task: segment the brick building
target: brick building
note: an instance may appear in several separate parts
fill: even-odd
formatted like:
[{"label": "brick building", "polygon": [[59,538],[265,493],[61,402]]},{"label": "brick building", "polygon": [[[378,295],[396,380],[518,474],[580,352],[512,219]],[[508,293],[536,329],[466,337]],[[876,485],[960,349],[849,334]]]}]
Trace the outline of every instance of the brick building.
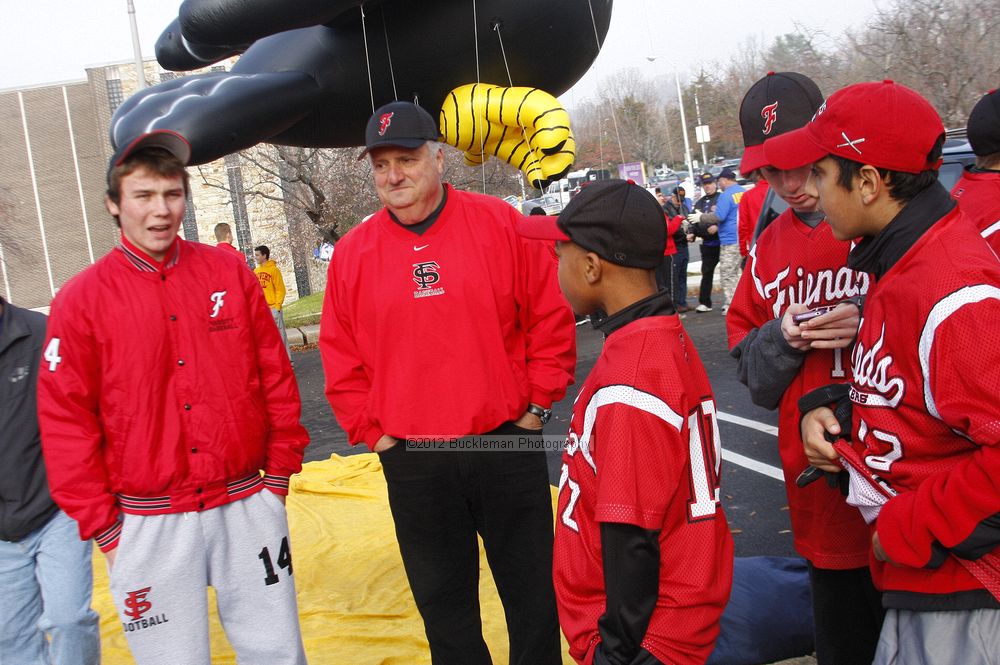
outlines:
[{"label": "brick building", "polygon": [[[112,151],[107,131],[113,111],[137,88],[134,63],[121,63],[88,69],[85,81],[0,91],[0,143],[6,151],[0,163],[0,215],[6,218],[0,231],[0,294],[17,305],[44,309],[64,282],[115,246],[120,234],[104,206],[105,172]],[[313,242],[289,242],[289,217],[282,203],[241,196],[245,168],[253,168],[235,154],[208,164],[190,168],[192,197],[180,232],[185,239],[215,244],[214,225],[226,221],[234,228],[235,243],[253,265],[253,246],[267,244],[285,277],[288,292],[286,303],[323,288],[324,268],[305,248]],[[145,77],[149,85],[174,77],[174,73],[161,71],[154,61],[145,62]],[[312,235],[311,225],[291,220],[297,236]],[[205,184],[202,172],[210,180],[228,183],[228,191]]]}]

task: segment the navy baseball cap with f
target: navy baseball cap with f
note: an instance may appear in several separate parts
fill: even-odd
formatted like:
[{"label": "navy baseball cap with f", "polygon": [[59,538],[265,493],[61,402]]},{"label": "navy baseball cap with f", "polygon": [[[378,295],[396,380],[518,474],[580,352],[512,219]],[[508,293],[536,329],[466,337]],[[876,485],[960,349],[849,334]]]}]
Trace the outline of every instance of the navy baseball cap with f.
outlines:
[{"label": "navy baseball cap with f", "polygon": [[151,148],[163,148],[187,166],[191,156],[191,147],[188,141],[180,134],[174,131],[165,129],[159,129],[145,133],[118,147],[109,162],[107,173],[109,179],[114,168],[121,165],[131,156],[141,150]]},{"label": "navy baseball cap with f", "polygon": [[664,212],[655,197],[642,187],[631,181],[615,179],[593,182],[574,197],[557,218],[536,216],[525,218],[518,230],[523,237],[546,240],[572,242],[612,263],[626,267],[656,269],[662,262],[667,239]]},{"label": "navy baseball cap with f", "polygon": [[384,146],[391,146],[407,148],[418,148],[428,141],[438,141],[439,135],[436,123],[429,113],[418,105],[407,101],[394,101],[377,109],[367,123],[365,137],[365,148],[358,156],[359,161],[373,149]]},{"label": "navy baseball cap with f", "polygon": [[745,94],[740,107],[740,122],[745,148],[740,165],[741,173],[746,174],[769,165],[765,156],[763,144],[767,140],[803,126],[808,123],[823,102],[823,96],[817,85],[810,78],[795,72],[769,72],[766,76],[754,83]]}]

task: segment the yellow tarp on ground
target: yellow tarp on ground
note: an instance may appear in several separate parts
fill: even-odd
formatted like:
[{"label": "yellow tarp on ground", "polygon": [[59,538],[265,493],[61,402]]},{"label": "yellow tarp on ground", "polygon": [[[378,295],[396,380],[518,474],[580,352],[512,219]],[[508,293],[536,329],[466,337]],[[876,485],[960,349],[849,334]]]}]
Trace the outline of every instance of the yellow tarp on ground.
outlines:
[{"label": "yellow tarp on ground", "polygon": [[[307,463],[301,473],[293,478],[287,504],[301,624],[306,653],[311,665],[430,665],[430,659],[422,623],[411,596],[396,542],[378,455],[364,454]],[[109,593],[105,559],[95,548],[94,567],[94,608],[101,615],[102,659],[103,665],[124,665],[133,663]],[[493,580],[481,548],[481,598],[484,634],[495,663],[504,665],[508,660],[506,625]],[[236,660],[217,619],[213,601],[210,615],[213,664],[235,664]],[[564,664],[572,663],[563,639]],[[178,664],[183,664],[183,645],[178,645]]]}]

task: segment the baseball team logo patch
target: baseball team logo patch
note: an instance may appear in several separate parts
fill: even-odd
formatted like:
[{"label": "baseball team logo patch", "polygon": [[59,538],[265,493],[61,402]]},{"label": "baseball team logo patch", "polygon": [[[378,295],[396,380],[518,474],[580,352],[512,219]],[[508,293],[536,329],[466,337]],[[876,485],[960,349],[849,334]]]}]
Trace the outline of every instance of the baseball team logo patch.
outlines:
[{"label": "baseball team logo patch", "polygon": [[378,134],[383,137],[385,133],[388,129],[391,124],[391,121],[393,116],[393,112],[389,112],[381,115],[379,119],[379,127]]},{"label": "baseball team logo patch", "polygon": [[168,621],[166,614],[150,614],[153,610],[153,604],[149,597],[151,586],[128,592],[122,604],[124,608],[123,612],[125,616],[132,620],[123,622],[123,629],[127,632],[133,632],[157,626]]},{"label": "baseball team logo patch", "polygon": [[210,314],[210,318],[216,318],[224,304],[224,298],[227,292],[228,291],[219,291],[211,294],[210,299],[212,301],[213,305],[212,313]]},{"label": "baseball team logo patch", "polygon": [[443,287],[435,286],[441,281],[440,268],[439,264],[435,261],[428,261],[419,263],[413,264],[412,280],[417,284],[417,289],[414,293],[414,298],[421,298],[442,295],[446,292]]},{"label": "baseball team logo patch", "polygon": [[761,111],[761,116],[765,121],[763,131],[763,135],[768,135],[772,131],[773,125],[777,119],[777,115],[778,101],[776,101],[764,107]]}]

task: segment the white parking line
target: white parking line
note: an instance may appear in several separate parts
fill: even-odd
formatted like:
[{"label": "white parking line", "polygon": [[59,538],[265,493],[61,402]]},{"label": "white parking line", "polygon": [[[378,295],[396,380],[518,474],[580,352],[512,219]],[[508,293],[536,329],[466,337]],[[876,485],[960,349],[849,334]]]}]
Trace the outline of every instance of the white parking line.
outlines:
[{"label": "white parking line", "polygon": [[777,437],[778,433],[777,427],[755,421],[738,416],[719,411],[717,413],[717,419],[760,431]]},{"label": "white parking line", "polygon": [[[784,477],[781,469],[758,461],[723,448],[723,456],[724,460],[780,481],[784,482]],[[753,429],[772,435],[777,436],[778,431],[776,427],[720,411],[717,414],[717,419]]]},{"label": "white parking line", "polygon": [[772,466],[752,459],[725,449],[723,447],[723,460],[737,465],[775,479],[784,482],[784,477],[781,469]]}]

